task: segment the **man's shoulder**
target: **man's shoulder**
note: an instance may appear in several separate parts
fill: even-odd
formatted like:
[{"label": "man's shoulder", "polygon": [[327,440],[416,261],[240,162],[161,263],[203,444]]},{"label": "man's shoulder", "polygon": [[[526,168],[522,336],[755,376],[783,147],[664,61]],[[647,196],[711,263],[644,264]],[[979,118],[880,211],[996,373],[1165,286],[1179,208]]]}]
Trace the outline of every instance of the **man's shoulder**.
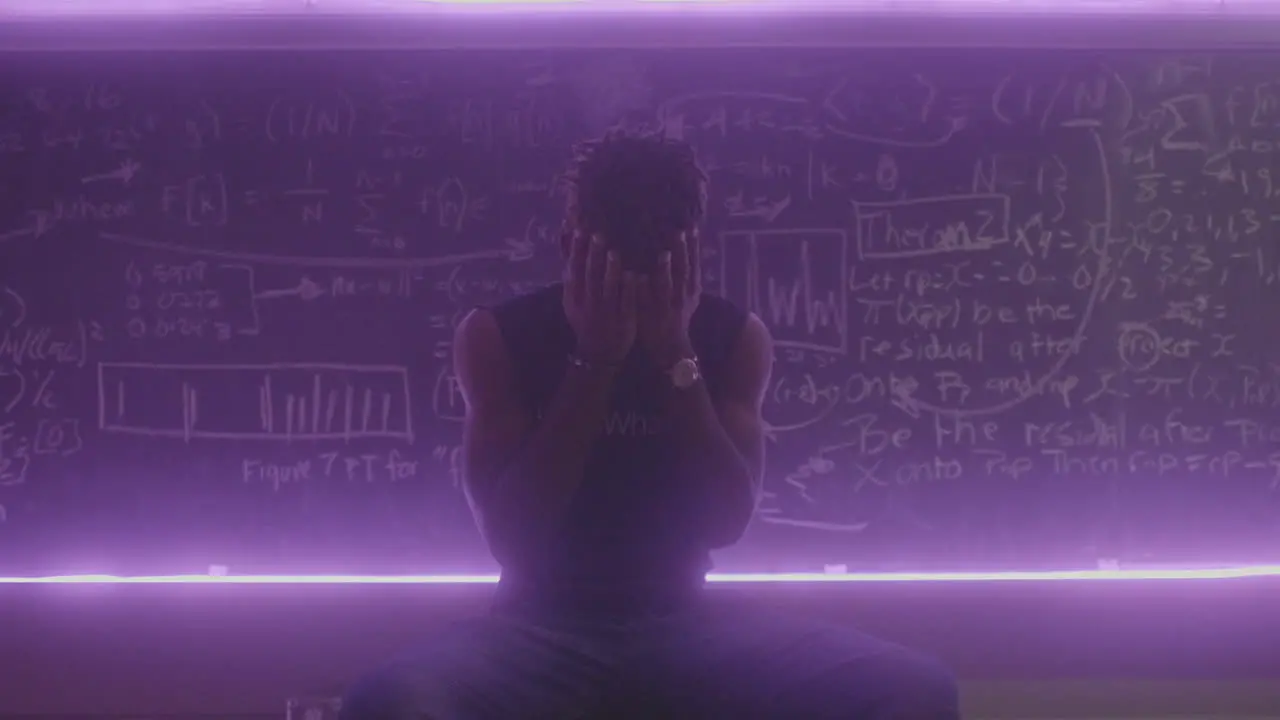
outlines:
[{"label": "man's shoulder", "polygon": [[729,359],[751,315],[749,311],[731,300],[718,295],[703,293],[699,301],[699,305],[692,320],[690,330],[695,347],[700,357],[707,362],[709,371]]},{"label": "man's shoulder", "polygon": [[560,284],[548,285],[477,309],[491,313],[504,335],[516,334],[524,331],[545,332],[562,321],[563,311],[561,301]]},{"label": "man's shoulder", "polygon": [[721,309],[733,309],[742,312],[746,312],[736,303],[721,295],[703,291],[699,297],[699,307],[706,306]]},{"label": "man's shoulder", "polygon": [[558,282],[481,308],[491,314],[498,333],[510,354],[521,358],[546,352],[559,353],[568,327],[562,304],[562,287]]},{"label": "man's shoulder", "polygon": [[694,316],[693,322],[708,330],[726,331],[733,336],[739,331],[750,315],[749,311],[731,300],[715,294],[704,293],[700,296],[699,304]]},{"label": "man's shoulder", "polygon": [[521,294],[507,298],[483,307],[496,315],[522,311],[527,311],[552,307],[558,308],[561,295],[561,283],[552,283]]}]

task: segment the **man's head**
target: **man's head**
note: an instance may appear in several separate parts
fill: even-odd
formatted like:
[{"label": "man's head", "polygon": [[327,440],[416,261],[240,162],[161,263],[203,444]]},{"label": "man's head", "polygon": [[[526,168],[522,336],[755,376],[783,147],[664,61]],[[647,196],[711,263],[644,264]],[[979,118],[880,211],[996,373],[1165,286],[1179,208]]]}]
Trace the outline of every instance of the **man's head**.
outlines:
[{"label": "man's head", "polygon": [[619,249],[625,269],[648,273],[653,269],[661,252],[672,248],[682,233],[695,232],[703,217],[706,203],[706,176],[698,165],[692,148],[686,143],[666,138],[658,134],[614,132],[601,139],[579,145],[569,173],[565,242],[576,233],[600,236],[611,248]]}]

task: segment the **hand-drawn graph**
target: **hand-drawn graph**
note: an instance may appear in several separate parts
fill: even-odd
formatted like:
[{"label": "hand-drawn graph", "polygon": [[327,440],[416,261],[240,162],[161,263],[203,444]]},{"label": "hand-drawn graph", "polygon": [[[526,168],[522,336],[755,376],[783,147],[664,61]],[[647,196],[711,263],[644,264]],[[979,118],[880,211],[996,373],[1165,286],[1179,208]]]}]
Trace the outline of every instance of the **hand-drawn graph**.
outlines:
[{"label": "hand-drawn graph", "polygon": [[846,354],[848,350],[847,333],[847,237],[845,231],[829,229],[808,230],[733,231],[722,234],[721,268],[722,294],[746,307],[760,317],[773,333],[775,346]]},{"label": "hand-drawn graph", "polygon": [[354,365],[307,363],[265,364],[179,364],[107,362],[98,365],[99,424],[102,431],[145,436],[193,439],[293,441],[380,438],[413,442],[413,425],[407,369],[399,366]]}]

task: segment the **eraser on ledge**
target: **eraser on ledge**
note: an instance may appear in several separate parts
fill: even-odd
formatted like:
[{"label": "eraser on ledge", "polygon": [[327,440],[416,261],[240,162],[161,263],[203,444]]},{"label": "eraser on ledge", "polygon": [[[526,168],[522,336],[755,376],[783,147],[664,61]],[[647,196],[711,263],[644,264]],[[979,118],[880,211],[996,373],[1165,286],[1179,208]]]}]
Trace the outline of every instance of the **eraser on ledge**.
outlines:
[{"label": "eraser on ledge", "polygon": [[210,565],[208,568],[207,575],[215,577],[224,577],[229,574],[229,570],[228,566],[222,565]]},{"label": "eraser on ledge", "polygon": [[848,573],[848,569],[846,564],[826,564],[823,568],[823,574],[836,574],[842,575]]}]

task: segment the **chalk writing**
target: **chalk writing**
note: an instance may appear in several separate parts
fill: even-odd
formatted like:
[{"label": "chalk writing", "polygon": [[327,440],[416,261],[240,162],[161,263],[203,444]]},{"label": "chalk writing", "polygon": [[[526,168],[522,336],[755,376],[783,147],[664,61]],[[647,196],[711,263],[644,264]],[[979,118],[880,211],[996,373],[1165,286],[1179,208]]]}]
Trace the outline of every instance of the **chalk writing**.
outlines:
[{"label": "chalk writing", "polygon": [[[1275,548],[1280,487],[1280,351],[1272,325],[1280,278],[1274,161],[1280,150],[1280,62],[1262,55],[983,53],[908,57],[870,51],[721,52],[638,54],[624,61],[585,50],[515,58],[412,55],[304,64],[260,58],[251,66],[286,89],[254,90],[242,68],[211,61],[200,84],[164,66],[139,76],[109,67],[16,77],[0,126],[1,173],[19,190],[0,201],[0,296],[0,513],[6,533],[25,526],[38,538],[62,506],[92,518],[104,537],[164,537],[196,549],[202,523],[237,536],[280,567],[295,548],[343,546],[337,527],[348,521],[370,539],[352,552],[366,568],[377,544],[398,573],[423,544],[483,563],[462,496],[464,402],[452,358],[452,333],[468,310],[538,289],[561,274],[564,170],[575,142],[614,128],[646,129],[691,142],[709,179],[702,247],[705,286],[757,315],[774,336],[775,368],[763,401],[768,464],[759,524],[725,565],[754,571],[770,556],[798,569],[831,552],[833,563],[964,566],[1092,563],[1098,557],[1170,557],[1188,548]],[[619,412],[602,419],[601,436],[659,435],[669,426],[660,415]],[[171,511],[178,532],[141,517],[146,503]],[[712,368],[730,348],[708,348]]]}]

